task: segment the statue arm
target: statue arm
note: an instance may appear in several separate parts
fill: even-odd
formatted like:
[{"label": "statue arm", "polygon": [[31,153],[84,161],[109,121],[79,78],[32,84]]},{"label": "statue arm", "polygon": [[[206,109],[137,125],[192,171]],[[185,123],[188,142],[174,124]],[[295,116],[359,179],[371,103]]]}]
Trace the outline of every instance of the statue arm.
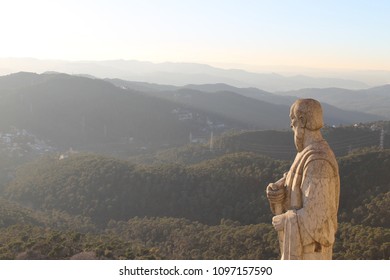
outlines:
[{"label": "statue arm", "polygon": [[338,185],[338,176],[335,175],[332,167],[328,161],[320,159],[308,162],[303,174],[303,179],[301,187],[302,195],[302,201],[303,207],[296,212],[298,220],[299,229],[301,237],[302,245],[313,243],[315,241],[325,246],[328,246],[334,243],[334,236],[337,226],[337,205],[335,204]]},{"label": "statue arm", "polygon": [[266,191],[267,197],[270,203],[270,207],[273,214],[278,215],[282,214],[286,209],[284,207],[286,196],[285,182],[286,180],[287,172],[285,172],[283,177],[276,182],[275,183],[271,183],[267,186]]}]

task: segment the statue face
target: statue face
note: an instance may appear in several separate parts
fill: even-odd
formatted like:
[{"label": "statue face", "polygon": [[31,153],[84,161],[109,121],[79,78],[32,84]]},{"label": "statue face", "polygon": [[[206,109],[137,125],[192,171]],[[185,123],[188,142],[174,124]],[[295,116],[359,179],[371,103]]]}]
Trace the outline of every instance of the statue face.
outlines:
[{"label": "statue face", "polygon": [[290,123],[290,125],[294,133],[294,141],[297,151],[300,152],[303,150],[304,146],[304,134],[305,130],[303,126],[298,118],[295,114],[293,108],[292,108],[290,112],[291,125]]}]

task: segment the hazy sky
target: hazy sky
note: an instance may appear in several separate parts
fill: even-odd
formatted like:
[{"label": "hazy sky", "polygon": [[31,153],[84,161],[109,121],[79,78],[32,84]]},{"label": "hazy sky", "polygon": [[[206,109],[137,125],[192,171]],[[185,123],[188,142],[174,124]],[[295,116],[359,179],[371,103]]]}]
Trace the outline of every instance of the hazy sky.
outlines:
[{"label": "hazy sky", "polygon": [[164,61],[261,65],[290,65],[319,68],[377,69],[390,70],[390,1],[384,0],[239,0],[100,0],[89,1],[79,0],[0,0],[0,57],[31,57],[45,59],[87,60],[130,59],[158,62]]}]

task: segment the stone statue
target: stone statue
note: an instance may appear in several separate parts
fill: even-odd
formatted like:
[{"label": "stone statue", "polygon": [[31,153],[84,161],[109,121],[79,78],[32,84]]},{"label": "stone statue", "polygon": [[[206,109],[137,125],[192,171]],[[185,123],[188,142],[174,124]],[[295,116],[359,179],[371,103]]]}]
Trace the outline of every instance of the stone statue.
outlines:
[{"label": "stone statue", "polygon": [[278,233],[282,260],[295,259],[299,260],[314,259],[325,260],[332,259],[332,252],[337,226],[337,214],[339,201],[340,183],[337,163],[334,155],[328,144],[323,138],[320,130],[323,126],[322,109],[318,101],[311,99],[298,99],[291,107],[290,111],[291,127],[294,133],[294,141],[298,153],[289,171],[278,181],[267,186],[266,192],[272,211],[275,215],[271,221]]}]

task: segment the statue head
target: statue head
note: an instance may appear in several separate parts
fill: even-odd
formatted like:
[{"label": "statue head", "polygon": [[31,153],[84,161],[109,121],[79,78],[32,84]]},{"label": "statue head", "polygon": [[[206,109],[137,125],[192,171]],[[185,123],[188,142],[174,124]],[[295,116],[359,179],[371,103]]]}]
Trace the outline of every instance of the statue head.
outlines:
[{"label": "statue head", "polygon": [[294,140],[298,153],[304,149],[305,131],[319,131],[323,126],[322,108],[319,102],[313,99],[299,99],[294,102],[290,109],[291,127],[294,133]]}]

